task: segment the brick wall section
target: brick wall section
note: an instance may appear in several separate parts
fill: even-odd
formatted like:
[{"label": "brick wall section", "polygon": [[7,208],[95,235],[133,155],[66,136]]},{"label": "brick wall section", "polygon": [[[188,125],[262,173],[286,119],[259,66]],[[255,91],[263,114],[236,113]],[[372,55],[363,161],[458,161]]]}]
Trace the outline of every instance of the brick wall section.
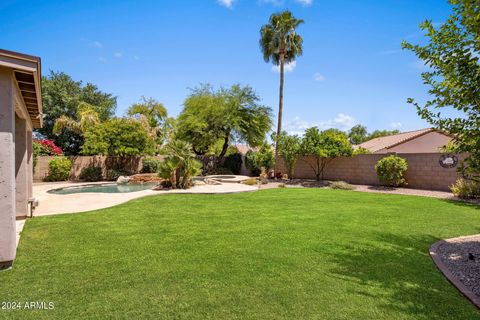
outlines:
[{"label": "brick wall section", "polygon": [[[408,163],[408,169],[406,173],[406,179],[409,187],[413,188],[435,190],[442,190],[449,191],[449,186],[454,183],[459,176],[455,168],[445,169],[438,163],[442,153],[426,153],[422,154],[396,154],[399,156],[406,159]],[[374,167],[378,160],[389,154],[371,154],[369,155],[360,155],[333,159],[325,168],[324,177],[327,180],[340,180],[355,184],[380,185]],[[302,178],[315,179],[315,174],[304,158],[298,160],[295,170],[295,178]],[[279,158],[279,172],[286,172],[283,161]],[[464,159],[466,155],[457,155],[460,161]]]},{"label": "brick wall section", "polygon": [[[70,178],[71,181],[77,181],[83,168],[91,166],[101,166],[104,178],[108,169],[119,165],[120,167],[133,174],[140,172],[143,166],[142,157],[131,157],[123,159],[118,157],[96,156],[76,156],[70,158],[73,162]],[[54,157],[46,156],[40,156],[38,158],[34,173],[34,181],[42,181],[48,174],[48,163]],[[159,161],[164,157],[158,156]]]}]

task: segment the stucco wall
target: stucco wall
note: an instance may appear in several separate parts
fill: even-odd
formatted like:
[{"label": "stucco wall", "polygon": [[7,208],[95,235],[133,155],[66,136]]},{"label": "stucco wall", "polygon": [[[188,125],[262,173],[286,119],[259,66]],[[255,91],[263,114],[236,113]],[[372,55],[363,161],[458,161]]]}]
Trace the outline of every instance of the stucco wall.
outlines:
[{"label": "stucco wall", "polygon": [[[397,155],[406,159],[409,167],[406,173],[406,178],[409,187],[421,189],[442,190],[449,190],[449,186],[455,182],[458,177],[456,168],[445,169],[438,163],[442,153],[426,153],[422,154],[399,154]],[[388,155],[385,154],[368,154],[334,159],[329,163],[325,169],[324,176],[325,180],[340,180],[355,184],[380,185],[374,167],[378,160]],[[314,179],[315,175],[313,170],[307,163],[308,159],[302,157],[297,163],[295,170],[295,178],[305,178]],[[279,171],[286,172],[283,161],[279,158]],[[459,155],[459,160],[465,159],[465,155]]]},{"label": "stucco wall", "polygon": [[[138,173],[141,171],[143,164],[141,157],[131,157],[126,159],[122,159],[118,157],[94,156],[78,156],[69,158],[73,161],[73,166],[71,171],[70,180],[74,181],[79,180],[79,177],[83,168],[91,166],[98,166],[102,167],[103,174],[104,178],[108,169],[119,167],[133,174]],[[38,157],[38,158],[34,173],[34,181],[42,181],[48,174],[48,163],[54,157],[44,156]],[[163,157],[156,157],[161,160]]]}]

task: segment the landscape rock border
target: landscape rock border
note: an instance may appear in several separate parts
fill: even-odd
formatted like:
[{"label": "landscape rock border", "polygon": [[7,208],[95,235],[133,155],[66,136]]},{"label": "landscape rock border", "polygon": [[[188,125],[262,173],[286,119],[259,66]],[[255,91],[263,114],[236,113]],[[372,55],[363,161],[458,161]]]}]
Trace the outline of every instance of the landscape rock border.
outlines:
[{"label": "landscape rock border", "polygon": [[[451,284],[452,284],[474,305],[480,310],[480,297],[475,294],[472,290],[465,285],[454,275],[443,261],[439,252],[439,247],[447,242],[446,240],[441,240],[432,245],[429,250],[429,253],[433,261],[437,267],[443,274]],[[478,238],[478,235],[474,235],[470,236],[466,236],[448,239],[447,240],[463,240],[471,238]]]}]

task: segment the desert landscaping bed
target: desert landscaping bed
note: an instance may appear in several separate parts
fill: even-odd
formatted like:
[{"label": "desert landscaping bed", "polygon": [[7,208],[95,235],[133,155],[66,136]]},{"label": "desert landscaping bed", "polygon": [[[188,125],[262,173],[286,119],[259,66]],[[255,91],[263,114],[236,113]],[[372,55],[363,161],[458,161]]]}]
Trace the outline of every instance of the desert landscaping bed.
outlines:
[{"label": "desert landscaping bed", "polygon": [[475,305],[480,309],[480,235],[469,236],[443,240],[436,243],[430,248],[430,253],[434,261],[450,282]]}]

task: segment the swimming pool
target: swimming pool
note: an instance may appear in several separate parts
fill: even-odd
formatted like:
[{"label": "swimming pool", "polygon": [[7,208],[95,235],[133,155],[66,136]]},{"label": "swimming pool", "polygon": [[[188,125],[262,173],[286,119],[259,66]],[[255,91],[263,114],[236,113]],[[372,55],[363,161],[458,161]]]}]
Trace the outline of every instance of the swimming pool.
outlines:
[{"label": "swimming pool", "polygon": [[55,189],[47,191],[47,193],[64,195],[80,193],[125,193],[141,191],[151,189],[158,184],[156,183],[130,184],[125,184],[107,183],[105,184],[90,184],[74,186]]}]

